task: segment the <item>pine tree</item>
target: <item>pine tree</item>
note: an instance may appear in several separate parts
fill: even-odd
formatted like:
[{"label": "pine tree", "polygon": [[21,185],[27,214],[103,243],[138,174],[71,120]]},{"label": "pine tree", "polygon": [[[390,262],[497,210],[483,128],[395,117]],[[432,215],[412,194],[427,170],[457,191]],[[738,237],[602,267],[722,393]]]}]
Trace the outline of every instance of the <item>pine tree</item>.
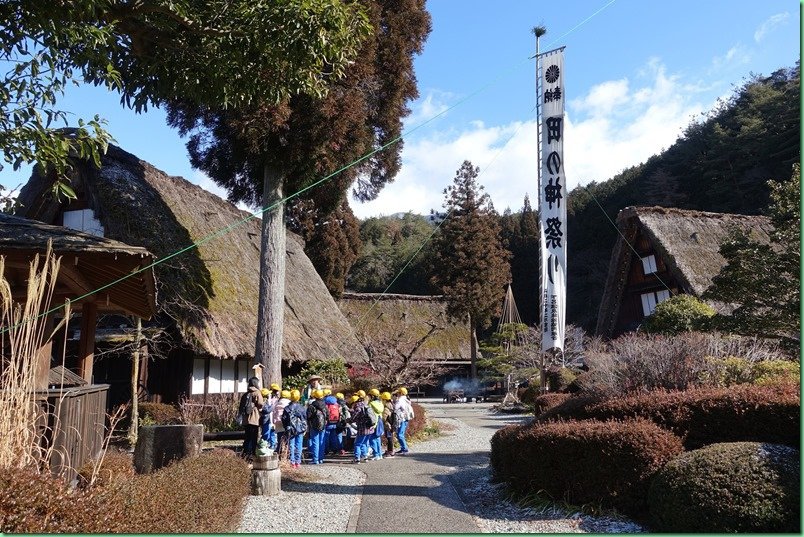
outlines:
[{"label": "pine tree", "polygon": [[488,195],[483,193],[483,187],[475,182],[480,170],[466,160],[456,172],[453,184],[444,191],[445,196],[444,207],[448,216],[435,240],[433,283],[448,299],[448,313],[452,318],[465,319],[468,315],[472,334],[471,376],[476,378],[477,342],[477,330],[488,328],[501,307],[506,285],[510,280],[510,254],[503,246],[498,215],[493,212]]}]

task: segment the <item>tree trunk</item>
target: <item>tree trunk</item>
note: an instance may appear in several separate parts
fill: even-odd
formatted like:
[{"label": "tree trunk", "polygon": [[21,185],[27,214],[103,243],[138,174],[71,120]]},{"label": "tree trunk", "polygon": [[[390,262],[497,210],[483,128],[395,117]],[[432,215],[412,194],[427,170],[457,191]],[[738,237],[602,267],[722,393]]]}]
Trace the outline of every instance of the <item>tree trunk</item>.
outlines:
[{"label": "tree trunk", "polygon": [[477,358],[478,344],[476,332],[476,328],[471,324],[471,318],[470,316],[471,336],[471,345],[470,378],[473,380],[477,378]]},{"label": "tree trunk", "polygon": [[132,400],[130,412],[131,417],[129,433],[128,437],[129,441],[132,446],[136,445],[138,433],[138,397],[139,379],[140,349],[142,334],[142,325],[140,317],[136,317],[136,333],[132,358],[132,369],[131,380]]},{"label": "tree trunk", "polygon": [[[256,362],[264,365],[262,385],[266,386],[273,382],[281,384],[281,369],[284,316],[284,296],[286,253],[286,236],[284,210],[284,203],[279,204],[262,214],[262,226],[260,260],[260,278],[255,356]],[[279,171],[266,166],[264,170],[264,181],[262,205],[269,208],[283,198],[283,181]]]}]

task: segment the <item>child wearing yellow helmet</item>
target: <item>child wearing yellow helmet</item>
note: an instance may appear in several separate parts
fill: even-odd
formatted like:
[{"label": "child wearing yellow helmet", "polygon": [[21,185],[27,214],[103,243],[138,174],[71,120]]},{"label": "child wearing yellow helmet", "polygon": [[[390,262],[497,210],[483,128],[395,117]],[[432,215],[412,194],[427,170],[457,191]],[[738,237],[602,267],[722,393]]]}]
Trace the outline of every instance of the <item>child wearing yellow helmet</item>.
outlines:
[{"label": "child wearing yellow helmet", "polygon": [[393,437],[396,429],[395,424],[394,404],[392,401],[392,397],[391,392],[381,392],[380,399],[383,403],[383,408],[382,417],[384,428],[384,434],[387,446],[383,456],[393,457],[394,455]]},{"label": "child wearing yellow helmet", "polygon": [[405,436],[408,426],[408,422],[415,417],[412,405],[407,396],[407,388],[401,387],[396,391],[397,395],[394,405],[394,411],[396,418],[396,428],[397,436],[400,446],[400,450],[396,453],[404,455],[409,452]]},{"label": "child wearing yellow helmet", "polygon": [[289,452],[289,459],[292,466],[297,468],[301,465],[302,447],[303,436],[307,429],[306,409],[298,402],[301,398],[301,394],[297,389],[290,392],[290,402],[284,410],[282,416],[282,423],[286,434],[288,438]]},{"label": "child wearing yellow helmet", "polygon": [[276,445],[275,450],[281,453],[283,450],[283,446],[287,445],[287,440],[282,422],[282,417],[284,410],[290,403],[290,398],[291,394],[290,390],[281,390],[279,398],[274,405],[271,417],[273,428],[276,435]]}]

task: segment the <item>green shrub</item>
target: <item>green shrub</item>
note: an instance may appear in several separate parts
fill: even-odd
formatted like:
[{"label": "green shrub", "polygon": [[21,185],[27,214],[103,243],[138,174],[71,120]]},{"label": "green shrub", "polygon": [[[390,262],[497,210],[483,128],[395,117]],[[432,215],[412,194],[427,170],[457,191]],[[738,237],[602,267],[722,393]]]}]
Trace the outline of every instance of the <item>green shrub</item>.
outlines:
[{"label": "green shrub", "polygon": [[676,334],[684,332],[707,330],[709,319],[714,316],[716,312],[712,307],[691,295],[679,294],[664,301],[657,305],[653,313],[647,317],[642,325],[643,329],[651,333]]},{"label": "green shrub", "polygon": [[749,383],[760,385],[768,385],[780,382],[800,382],[800,366],[799,362],[787,360],[769,360],[751,361],[745,358],[733,356],[728,356],[721,358],[707,357],[707,361],[712,365],[714,370],[710,382],[715,385],[724,387],[738,384]]},{"label": "green shrub", "polygon": [[548,387],[551,392],[566,392],[571,384],[578,378],[579,371],[564,367],[551,367],[546,370],[546,376]]},{"label": "green shrub", "polygon": [[560,393],[549,393],[536,397],[533,403],[534,407],[534,415],[538,416],[549,409],[557,406],[568,400],[571,396],[570,394]]},{"label": "green shrub", "polygon": [[798,385],[788,383],[765,386],[741,385],[728,388],[701,388],[683,391],[655,391],[638,395],[600,400],[590,397],[573,396],[557,406],[549,409],[536,418],[537,423],[557,419],[626,419],[638,417],[646,418],[682,437],[686,449],[694,449],[714,443],[744,441],[767,442],[798,446],[800,441],[800,394]]},{"label": "green shrub", "polygon": [[538,384],[532,384],[525,388],[519,388],[517,391],[517,396],[522,403],[528,405],[533,404],[536,399],[540,396],[540,388]]},{"label": "green shrub", "polygon": [[179,410],[175,406],[162,403],[148,402],[138,403],[138,413],[142,425],[172,425],[181,423],[181,415]]},{"label": "green shrub", "polygon": [[573,504],[595,503],[631,514],[641,514],[647,509],[646,496],[651,477],[666,463],[682,452],[681,438],[647,420],[613,421],[604,422],[588,420],[584,421],[552,422],[533,426],[509,426],[499,431],[492,437],[491,463],[496,479],[505,480],[516,493],[527,494],[543,492],[555,499]]},{"label": "green shrub", "polygon": [[748,442],[716,444],[683,454],[666,465],[653,480],[648,495],[653,530],[667,532],[717,532],[722,533],[743,532],[800,532],[800,452],[788,446]]},{"label": "green shrub", "polygon": [[101,489],[86,490],[69,488],[63,480],[48,473],[41,473],[35,468],[16,469],[12,468],[4,468],[0,475],[0,533],[106,533],[126,531],[124,505],[113,491]]}]

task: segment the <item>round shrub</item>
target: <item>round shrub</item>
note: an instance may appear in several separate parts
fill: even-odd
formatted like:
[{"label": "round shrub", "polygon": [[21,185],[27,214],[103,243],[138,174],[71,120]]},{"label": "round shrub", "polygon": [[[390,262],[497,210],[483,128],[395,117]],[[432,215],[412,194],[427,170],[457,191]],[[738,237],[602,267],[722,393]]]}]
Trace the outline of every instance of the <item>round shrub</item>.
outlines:
[{"label": "round shrub", "polygon": [[715,444],[685,453],[669,463],[656,475],[649,489],[649,506],[653,530],[667,532],[796,532],[800,532],[800,463],[798,450],[784,445],[749,442]]},{"label": "round shrub", "polygon": [[550,392],[566,392],[571,384],[578,378],[579,371],[564,367],[551,367],[546,370],[546,377]]},{"label": "round shrub", "polygon": [[540,396],[540,388],[537,382],[536,384],[531,384],[526,388],[519,388],[517,391],[517,396],[522,403],[528,405],[534,403],[535,399]]},{"label": "round shrub", "polygon": [[492,437],[491,463],[496,479],[506,481],[514,491],[524,494],[543,492],[555,499],[575,504],[597,503],[632,514],[641,514],[647,509],[646,496],[651,477],[667,462],[682,452],[682,439],[646,420],[612,421],[606,422],[588,420],[582,421],[552,422],[530,426],[511,426],[500,430]]},{"label": "round shrub", "polygon": [[706,329],[708,321],[716,312],[712,307],[693,296],[684,294],[679,294],[657,305],[654,311],[644,322],[642,326],[646,331],[652,333],[675,334]]}]

